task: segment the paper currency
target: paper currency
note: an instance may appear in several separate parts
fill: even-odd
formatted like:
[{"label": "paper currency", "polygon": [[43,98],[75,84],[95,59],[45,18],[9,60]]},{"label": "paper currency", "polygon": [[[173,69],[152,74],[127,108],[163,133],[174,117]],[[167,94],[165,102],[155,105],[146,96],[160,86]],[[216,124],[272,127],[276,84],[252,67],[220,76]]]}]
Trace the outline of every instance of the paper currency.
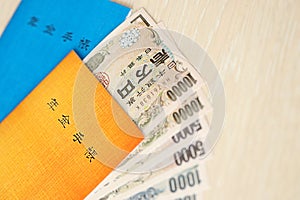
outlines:
[{"label": "paper currency", "polygon": [[[207,120],[207,114],[211,115],[212,109],[207,97],[203,92],[205,82],[200,75],[181,53],[168,32],[161,30],[161,25],[157,25],[151,17],[142,9],[138,11],[128,18],[91,52],[84,60],[89,68],[104,86],[143,132],[145,138],[104,181],[103,180],[86,199],[126,199],[140,198],[148,192],[142,191],[138,196],[131,196],[132,191],[136,191],[142,183],[151,183],[156,179],[161,180],[168,173],[174,174],[174,170],[187,170],[187,165],[199,160],[205,153],[203,142],[209,130],[209,120]],[[174,194],[162,192],[161,197],[175,198]],[[184,192],[181,196],[185,197]]]},{"label": "paper currency", "polygon": [[[159,193],[164,193],[151,198],[156,199],[163,199],[162,197],[170,196],[174,197],[183,196],[183,194],[191,193],[196,190],[198,192],[207,189],[207,184],[202,180],[206,180],[205,170],[204,163],[196,164],[192,162],[183,166],[175,168],[169,167],[159,171],[140,175],[136,178],[129,181],[125,184],[105,195],[102,194],[95,198],[90,194],[87,199],[98,199],[102,200],[121,199],[128,199],[127,195],[128,196],[136,198],[146,194],[149,188],[153,188]],[[189,187],[183,188],[184,186],[177,187],[177,185],[174,185],[175,177],[179,176],[181,180],[182,176],[192,176],[189,179]],[[194,178],[197,178],[193,175],[197,175],[198,181],[198,186],[201,182],[201,187],[193,188],[193,186],[196,186]],[[191,175],[192,171],[198,174]],[[169,186],[169,191],[166,190],[166,186]],[[202,175],[200,179],[199,173]],[[131,193],[134,191],[134,194]],[[169,182],[169,184],[165,183]]]}]

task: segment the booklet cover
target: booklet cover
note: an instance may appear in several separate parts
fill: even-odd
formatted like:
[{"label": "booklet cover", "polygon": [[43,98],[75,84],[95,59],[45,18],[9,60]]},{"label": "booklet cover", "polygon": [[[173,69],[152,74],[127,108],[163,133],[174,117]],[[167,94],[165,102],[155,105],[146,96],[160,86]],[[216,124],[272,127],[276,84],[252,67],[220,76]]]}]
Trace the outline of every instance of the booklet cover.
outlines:
[{"label": "booklet cover", "polygon": [[0,72],[1,76],[0,83],[0,123],[14,108],[59,62],[67,53],[74,49],[82,59],[109,33],[126,18],[130,9],[107,0],[89,0],[85,1],[69,0],[59,1],[61,0],[22,0],[19,6],[3,34],[0,40]]},{"label": "booklet cover", "polygon": [[143,136],[136,126],[82,62],[73,50],[3,121],[0,125],[1,138],[0,143],[0,189],[1,199],[82,199],[90,193],[141,141]]}]

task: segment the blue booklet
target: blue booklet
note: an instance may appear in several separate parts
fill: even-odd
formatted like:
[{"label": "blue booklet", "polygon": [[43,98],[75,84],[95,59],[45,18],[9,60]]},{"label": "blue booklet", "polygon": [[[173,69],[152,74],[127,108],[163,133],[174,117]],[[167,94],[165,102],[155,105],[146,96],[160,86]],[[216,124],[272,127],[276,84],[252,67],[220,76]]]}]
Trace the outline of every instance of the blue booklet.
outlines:
[{"label": "blue booklet", "polygon": [[23,0],[14,15],[0,39],[0,72],[1,76],[0,81],[0,122],[24,99],[47,74],[73,49],[74,49],[82,59],[107,35],[118,25],[125,19],[129,12],[129,9],[113,2],[106,0],[87,0],[83,1],[73,0]]}]

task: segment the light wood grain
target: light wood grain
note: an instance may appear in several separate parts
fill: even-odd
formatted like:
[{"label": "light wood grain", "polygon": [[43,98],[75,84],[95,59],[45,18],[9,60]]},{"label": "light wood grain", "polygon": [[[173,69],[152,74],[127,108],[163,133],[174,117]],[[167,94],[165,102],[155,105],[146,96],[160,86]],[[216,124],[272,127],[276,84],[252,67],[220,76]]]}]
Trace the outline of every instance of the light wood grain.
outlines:
[{"label": "light wood grain", "polygon": [[[224,83],[226,95],[226,117],[221,137],[207,163],[207,167],[210,189],[204,192],[204,200],[233,200],[237,199],[250,200],[293,200],[300,199],[300,136],[300,59],[300,0],[246,0],[242,1],[232,0],[123,0],[115,0],[136,10],[142,6],[158,21],[163,21],[169,29],[179,32],[195,40],[210,56],[219,70]],[[14,1],[5,0],[7,4]],[[4,25],[1,21],[0,27]]]}]

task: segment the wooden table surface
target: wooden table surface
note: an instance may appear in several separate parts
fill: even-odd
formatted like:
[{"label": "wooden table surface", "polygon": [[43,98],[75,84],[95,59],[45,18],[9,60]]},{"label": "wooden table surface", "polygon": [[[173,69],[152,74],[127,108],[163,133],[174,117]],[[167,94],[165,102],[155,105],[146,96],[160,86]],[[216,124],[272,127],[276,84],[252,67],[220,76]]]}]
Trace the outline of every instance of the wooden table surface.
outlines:
[{"label": "wooden table surface", "polygon": [[[224,85],[226,96],[226,115],[222,134],[207,163],[207,174],[210,188],[204,192],[204,200],[293,200],[300,199],[300,127],[300,0],[246,0],[242,1],[230,0],[115,0],[136,10],[142,6],[153,16],[156,21],[163,21],[168,28],[183,34],[194,40],[207,52],[220,72]],[[5,27],[5,21],[18,0],[0,0],[1,16],[0,28]]]}]

